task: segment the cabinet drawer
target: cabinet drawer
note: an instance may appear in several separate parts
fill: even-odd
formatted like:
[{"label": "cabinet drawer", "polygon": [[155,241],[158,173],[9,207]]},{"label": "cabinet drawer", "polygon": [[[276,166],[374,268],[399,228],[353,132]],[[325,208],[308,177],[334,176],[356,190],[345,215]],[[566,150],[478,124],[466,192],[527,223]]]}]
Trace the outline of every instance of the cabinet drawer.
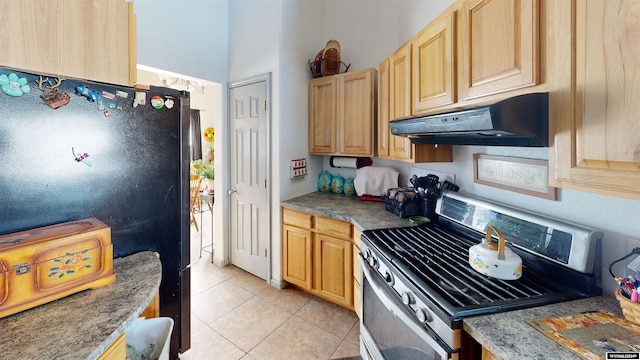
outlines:
[{"label": "cabinet drawer", "polygon": [[284,223],[296,226],[307,229],[313,229],[313,217],[311,214],[289,209],[283,207],[283,223]]},{"label": "cabinet drawer", "polygon": [[316,232],[348,240],[352,241],[352,227],[350,223],[318,216],[316,219]]}]

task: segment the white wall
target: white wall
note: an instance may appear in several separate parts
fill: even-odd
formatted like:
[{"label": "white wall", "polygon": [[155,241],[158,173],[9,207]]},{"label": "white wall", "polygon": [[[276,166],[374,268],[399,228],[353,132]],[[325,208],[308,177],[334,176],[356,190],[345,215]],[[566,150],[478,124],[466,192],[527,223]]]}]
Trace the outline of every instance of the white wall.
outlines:
[{"label": "white wall", "polygon": [[[272,137],[270,143],[271,148],[272,178],[268,180],[272,191],[271,195],[272,203],[271,236],[272,277],[281,278],[279,265],[273,265],[280,263],[280,252],[279,239],[279,227],[274,218],[279,213],[275,204],[279,202],[279,177],[278,144],[280,124],[280,46],[281,0],[232,0],[229,6],[229,41],[231,45],[229,51],[229,81],[233,82],[242,80],[267,73],[271,73],[271,131]],[[229,204],[225,204],[225,209],[229,209]],[[228,231],[223,238],[228,239]],[[225,218],[229,218],[226,210]]]},{"label": "white wall", "polygon": [[219,83],[226,84],[228,77],[228,50],[229,46],[228,27],[228,0],[134,0],[134,8],[137,24],[137,63],[148,66]]},{"label": "white wall", "polygon": [[[357,70],[369,67],[377,68],[378,64],[410,39],[421,29],[455,1],[452,0],[325,0],[324,32],[327,39],[335,39],[341,44],[341,59],[347,64],[351,63],[351,70]],[[316,51],[324,47],[324,42]]]}]

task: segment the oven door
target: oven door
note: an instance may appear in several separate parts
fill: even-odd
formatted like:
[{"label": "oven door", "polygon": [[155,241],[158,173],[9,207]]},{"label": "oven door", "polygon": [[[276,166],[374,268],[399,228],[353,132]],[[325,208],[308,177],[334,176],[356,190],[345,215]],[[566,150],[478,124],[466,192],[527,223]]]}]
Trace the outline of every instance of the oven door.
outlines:
[{"label": "oven door", "polygon": [[361,254],[357,254],[361,263],[362,275],[361,297],[362,315],[360,328],[361,334],[361,354],[363,358],[374,360],[435,360],[458,359],[458,354],[448,350],[446,346],[429,335],[428,331],[404,305],[395,293],[368,263]]}]

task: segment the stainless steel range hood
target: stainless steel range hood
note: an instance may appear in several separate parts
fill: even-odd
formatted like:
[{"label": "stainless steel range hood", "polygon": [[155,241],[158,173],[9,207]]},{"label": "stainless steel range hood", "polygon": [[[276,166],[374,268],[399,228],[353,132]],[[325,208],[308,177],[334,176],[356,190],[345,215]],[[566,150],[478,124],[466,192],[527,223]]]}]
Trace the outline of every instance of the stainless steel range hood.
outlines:
[{"label": "stainless steel range hood", "polygon": [[506,99],[491,105],[441,114],[390,121],[391,134],[409,137],[413,143],[432,144],[506,146],[535,147],[548,147],[548,93],[531,93]]}]

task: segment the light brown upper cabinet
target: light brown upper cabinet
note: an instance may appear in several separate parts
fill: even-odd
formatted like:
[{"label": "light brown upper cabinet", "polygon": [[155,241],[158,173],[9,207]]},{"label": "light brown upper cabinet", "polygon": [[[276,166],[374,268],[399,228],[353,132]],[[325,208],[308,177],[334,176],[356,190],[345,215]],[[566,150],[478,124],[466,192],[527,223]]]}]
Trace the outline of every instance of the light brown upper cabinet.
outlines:
[{"label": "light brown upper cabinet", "polygon": [[468,0],[463,3],[461,17],[461,33],[459,37],[461,42],[460,67],[460,89],[462,99],[472,99],[516,89],[537,85],[539,81],[539,42],[540,8],[538,0]]},{"label": "light brown upper cabinet", "polygon": [[378,111],[377,116],[377,156],[381,158],[390,158],[390,152],[389,148],[390,144],[389,113],[389,57],[379,64],[378,73],[378,100],[377,107]]},{"label": "light brown upper cabinet", "polygon": [[446,11],[423,29],[412,41],[413,60],[412,64],[413,90],[413,114],[416,115],[427,110],[451,104],[456,102],[455,44],[456,34],[455,28],[456,24],[456,10]]},{"label": "light brown upper cabinet", "polygon": [[96,0],[86,1],[64,0],[22,0],[0,2],[0,65],[24,71],[52,76],[84,79],[122,85],[134,85],[136,77],[136,45],[135,16],[133,10],[133,3],[122,0]]},{"label": "light brown upper cabinet", "polygon": [[556,20],[549,31],[555,35],[550,41],[550,49],[554,54],[554,62],[549,64],[550,102],[550,117],[555,135],[549,157],[550,161],[551,179],[557,186],[640,200],[640,100],[640,58],[638,52],[639,17],[640,0],[613,2],[605,0],[579,0],[574,3],[567,1],[548,2]]},{"label": "light brown upper cabinet", "polygon": [[378,84],[378,157],[407,162],[419,163],[424,162],[452,162],[452,146],[438,146],[423,144],[412,144],[409,139],[405,137],[395,136],[390,133],[389,120],[411,116],[412,88],[412,44],[410,41],[379,65]]},{"label": "light brown upper cabinet", "polygon": [[376,99],[376,70],[372,68],[341,75],[337,81],[338,92],[337,97],[337,120],[338,154],[354,156],[374,156],[374,140],[376,113],[375,109]]},{"label": "light brown upper cabinet", "polygon": [[[411,116],[411,59],[411,52],[412,48],[411,43],[407,43],[393,54],[390,58],[389,85],[389,96],[390,120]],[[413,148],[408,138],[391,135],[389,149],[391,158],[406,161],[411,160]]]},{"label": "light brown upper cabinet", "polygon": [[309,83],[309,154],[328,155],[361,156],[369,157],[374,155],[374,139],[376,115],[376,70],[372,68],[362,70],[313,79]]},{"label": "light brown upper cabinet", "polygon": [[337,91],[336,78],[332,76],[314,79],[309,82],[309,152],[312,154],[334,154],[336,151],[336,97]]}]

